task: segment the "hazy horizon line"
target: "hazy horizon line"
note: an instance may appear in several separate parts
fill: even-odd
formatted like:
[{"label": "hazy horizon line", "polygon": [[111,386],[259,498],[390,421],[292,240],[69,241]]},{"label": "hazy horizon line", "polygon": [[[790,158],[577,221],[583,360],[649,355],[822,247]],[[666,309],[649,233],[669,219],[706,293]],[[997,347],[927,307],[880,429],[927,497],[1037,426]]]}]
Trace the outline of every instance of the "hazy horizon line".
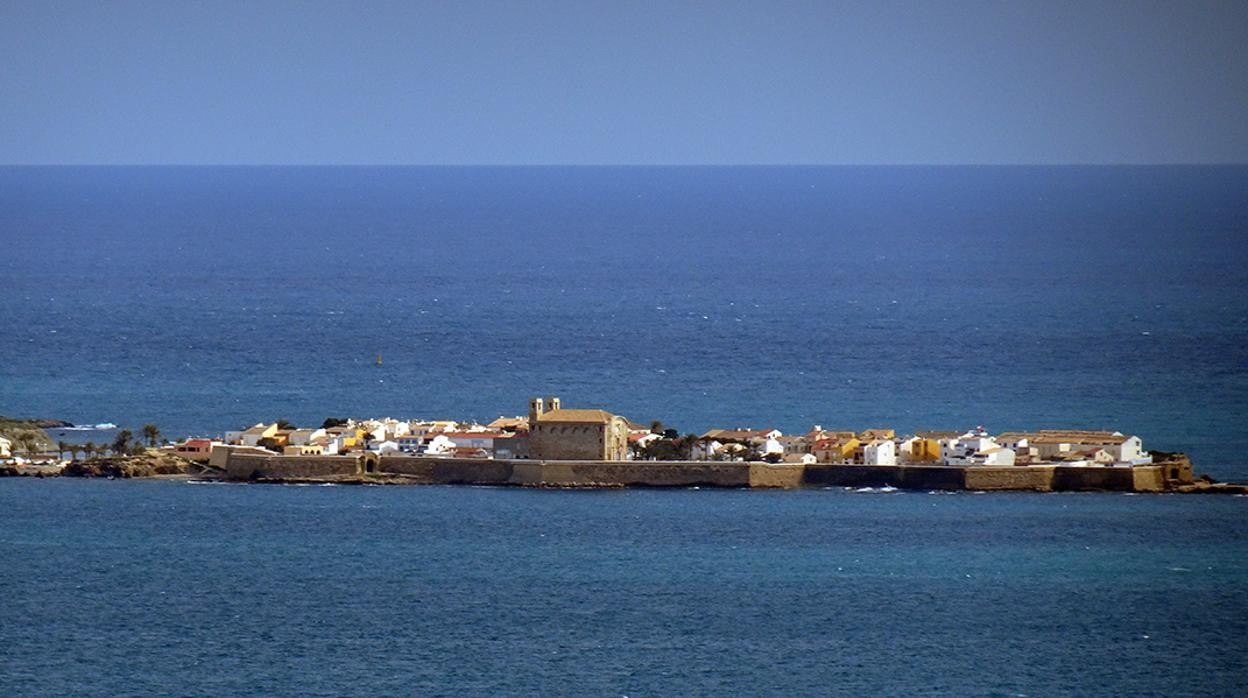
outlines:
[{"label": "hazy horizon line", "polygon": [[1243,167],[1248,166],[1248,161],[1240,162],[1133,162],[1113,163],[1091,162],[980,163],[974,162],[952,163],[920,162],[896,163],[475,163],[0,163],[0,168],[273,168],[440,168],[451,169],[484,168],[733,168],[904,168],[978,167],[999,168],[1032,167]]}]

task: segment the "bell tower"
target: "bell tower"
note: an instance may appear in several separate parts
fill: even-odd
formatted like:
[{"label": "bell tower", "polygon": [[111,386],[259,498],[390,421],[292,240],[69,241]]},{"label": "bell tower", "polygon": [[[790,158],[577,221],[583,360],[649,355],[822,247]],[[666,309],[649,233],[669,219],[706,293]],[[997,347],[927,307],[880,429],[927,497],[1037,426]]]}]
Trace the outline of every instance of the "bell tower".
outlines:
[{"label": "bell tower", "polygon": [[538,397],[530,398],[529,405],[529,418],[530,430],[534,429],[538,421],[544,413],[544,403],[542,398]]}]

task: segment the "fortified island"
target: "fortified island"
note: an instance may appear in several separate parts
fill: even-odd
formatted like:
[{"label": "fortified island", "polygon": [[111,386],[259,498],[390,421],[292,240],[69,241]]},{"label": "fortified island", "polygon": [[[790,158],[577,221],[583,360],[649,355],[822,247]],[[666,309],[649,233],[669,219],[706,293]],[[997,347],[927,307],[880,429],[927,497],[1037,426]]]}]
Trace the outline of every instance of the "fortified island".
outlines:
[{"label": "fortified island", "polygon": [[[701,434],[681,434],[657,421],[645,426],[601,409],[564,408],[559,397],[531,398],[527,416],[499,417],[488,424],[460,423],[452,420],[328,419],[318,428],[299,428],[283,421],[262,423],[215,438],[192,438],[138,455],[149,470],[111,466],[69,464],[68,474],[119,475],[179,472],[174,462],[197,464],[196,476],[246,482],[325,482],[382,484],[453,484],[574,488],[611,487],[719,487],[740,488],[871,487],[934,490],[983,490],[1175,492],[1240,491],[1245,488],[1196,477],[1186,455],[1144,450],[1141,437],[1117,431],[1051,430],[990,434],[980,426],[963,432],[926,431],[899,436],[894,429],[830,430],[816,424],[806,434],[786,435],[774,428],[713,429]],[[11,442],[0,436],[0,458],[10,457]]]}]

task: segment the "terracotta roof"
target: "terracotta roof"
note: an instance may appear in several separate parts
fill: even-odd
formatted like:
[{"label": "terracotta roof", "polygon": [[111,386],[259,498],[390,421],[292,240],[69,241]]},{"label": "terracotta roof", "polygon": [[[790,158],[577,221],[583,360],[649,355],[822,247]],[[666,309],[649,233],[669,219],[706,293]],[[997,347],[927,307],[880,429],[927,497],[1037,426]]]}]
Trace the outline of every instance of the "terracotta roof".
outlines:
[{"label": "terracotta roof", "polygon": [[544,423],[609,423],[614,416],[602,409],[559,409],[542,414],[538,421]]}]

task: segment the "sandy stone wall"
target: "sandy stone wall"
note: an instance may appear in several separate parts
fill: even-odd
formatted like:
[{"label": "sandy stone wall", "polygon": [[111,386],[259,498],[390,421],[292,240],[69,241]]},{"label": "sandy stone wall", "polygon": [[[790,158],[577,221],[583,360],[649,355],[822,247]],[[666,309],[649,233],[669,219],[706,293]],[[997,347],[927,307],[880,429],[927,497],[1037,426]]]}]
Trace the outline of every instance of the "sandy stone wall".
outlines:
[{"label": "sandy stone wall", "polygon": [[355,475],[361,472],[360,464],[358,458],[347,456],[264,456],[234,453],[230,455],[225,469],[227,478],[234,480],[269,479],[292,479],[347,475]]},{"label": "sandy stone wall", "polygon": [[1161,466],[1144,466],[1132,468],[1134,491],[1146,492],[1151,491],[1161,491],[1166,489],[1167,477],[1166,467]]},{"label": "sandy stone wall", "polygon": [[774,488],[793,489],[801,487],[803,483],[806,466],[799,464],[783,463],[779,464],[759,463],[750,463],[749,468],[749,486],[753,488]]},{"label": "sandy stone wall", "polygon": [[1061,491],[1098,490],[1123,491],[1134,491],[1135,483],[1135,468],[1122,467],[1054,466],[1053,489]]},{"label": "sandy stone wall", "polygon": [[747,487],[751,485],[750,468],[745,463],[624,461],[606,463],[584,462],[571,464],[569,473],[559,473],[558,477],[572,477],[571,484],[592,483],[598,482],[618,486],[682,487],[697,486],[722,487]]},{"label": "sandy stone wall", "polygon": [[628,447],[628,422],[619,416],[613,416],[608,423],[592,423],[538,422],[532,425],[529,440],[529,452],[532,459],[539,460],[600,460],[621,461],[625,459]]},{"label": "sandy stone wall", "polygon": [[1047,491],[1053,488],[1053,466],[1004,466],[1000,467],[982,466],[967,466],[965,470],[965,488],[969,490],[1028,490]]},{"label": "sandy stone wall", "polygon": [[380,472],[409,475],[429,484],[454,484],[499,485],[511,484],[513,461],[501,460],[436,458],[413,456],[383,456],[379,465]]},{"label": "sandy stone wall", "polygon": [[941,466],[881,466],[816,464],[805,466],[803,484],[809,486],[872,487],[890,486],[909,489],[932,489],[955,490],[964,489],[964,468]]},{"label": "sandy stone wall", "polygon": [[751,485],[750,464],[707,462],[590,461],[483,460],[387,456],[381,460],[380,471],[404,474],[432,484],[502,484],[563,487],[672,487],[691,486],[746,487]]},{"label": "sandy stone wall", "polygon": [[429,484],[513,485],[559,487],[673,487],[786,488],[831,486],[955,490],[1058,490],[1159,491],[1165,489],[1165,466],[1121,467],[1031,466],[876,466],[816,464],[812,465],[727,462],[575,461],[460,459],[408,456],[280,456],[232,452],[223,464],[228,478],[238,480],[267,479],[295,479],[364,475],[370,472],[405,475],[411,482]]}]

